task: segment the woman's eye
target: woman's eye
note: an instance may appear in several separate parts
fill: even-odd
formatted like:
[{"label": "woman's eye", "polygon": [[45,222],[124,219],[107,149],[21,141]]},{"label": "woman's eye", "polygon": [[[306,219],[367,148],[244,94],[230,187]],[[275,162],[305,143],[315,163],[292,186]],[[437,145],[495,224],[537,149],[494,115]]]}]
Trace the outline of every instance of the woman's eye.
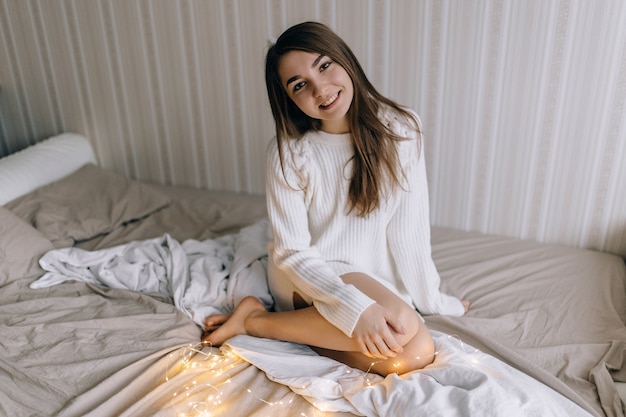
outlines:
[{"label": "woman's eye", "polygon": [[298,91],[305,86],[305,82],[303,81],[299,82],[294,85],[293,91],[296,92]]},{"label": "woman's eye", "polygon": [[328,61],[324,63],[320,66],[320,71],[324,71],[326,69],[331,65],[331,61]]}]

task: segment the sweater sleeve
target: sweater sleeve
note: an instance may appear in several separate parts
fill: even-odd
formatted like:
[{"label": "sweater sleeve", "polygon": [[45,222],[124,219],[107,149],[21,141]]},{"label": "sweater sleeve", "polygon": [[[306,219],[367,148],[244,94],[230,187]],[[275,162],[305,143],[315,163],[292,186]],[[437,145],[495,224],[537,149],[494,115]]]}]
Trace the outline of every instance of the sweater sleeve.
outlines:
[{"label": "sweater sleeve", "polygon": [[400,144],[406,152],[400,151],[401,157],[404,161],[404,172],[406,176],[406,184],[401,188],[397,188],[398,197],[396,210],[391,219],[387,230],[389,247],[398,276],[419,311],[424,314],[438,314],[460,316],[464,315],[464,306],[458,298],[440,292],[440,277],[432,258],[431,251],[428,188],[426,176],[426,169],[423,154],[419,154],[418,147],[414,139]]},{"label": "sweater sleeve", "polygon": [[[353,286],[345,284],[341,278],[322,258],[317,248],[311,244],[311,236],[308,225],[306,166],[295,166],[289,154],[285,156],[284,170],[281,166],[277,143],[273,140],[268,149],[266,171],[266,190],[269,219],[272,225],[274,238],[274,262],[292,281],[295,287],[314,300],[314,305],[322,316],[349,337],[363,311],[375,302]],[[290,151],[285,146],[285,154]],[[307,164],[305,159],[302,163]]]}]

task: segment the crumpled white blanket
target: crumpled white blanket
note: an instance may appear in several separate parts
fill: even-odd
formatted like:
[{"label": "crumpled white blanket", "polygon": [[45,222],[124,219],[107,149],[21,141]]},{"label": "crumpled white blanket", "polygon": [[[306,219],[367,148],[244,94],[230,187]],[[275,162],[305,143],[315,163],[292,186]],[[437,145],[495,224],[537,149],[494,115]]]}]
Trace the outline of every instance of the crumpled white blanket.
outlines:
[{"label": "crumpled white blanket", "polygon": [[204,328],[204,318],[212,314],[230,312],[247,295],[256,295],[268,309],[274,304],[267,285],[267,243],[272,235],[268,221],[264,219],[233,234],[203,241],[189,240],[180,243],[167,234],[157,238],[134,242],[96,251],[88,251],[77,248],[66,248],[49,251],[38,261],[46,274],[29,285],[33,289],[49,287],[70,280],[82,281],[114,288],[126,289],[148,293],[161,293],[170,296],[176,306],[197,324]]},{"label": "crumpled white blanket", "polygon": [[288,386],[296,393],[301,395],[321,410],[329,412],[345,412],[371,417],[402,417],[406,416],[453,417],[537,417],[590,417],[589,413],[545,385],[490,355],[480,352],[456,338],[437,331],[432,331],[437,351],[435,362],[421,370],[402,375],[392,374],[384,378],[378,375],[365,373],[328,358],[318,355],[307,346],[285,342],[240,335],[229,339],[226,345],[237,355],[264,371],[269,379]]}]

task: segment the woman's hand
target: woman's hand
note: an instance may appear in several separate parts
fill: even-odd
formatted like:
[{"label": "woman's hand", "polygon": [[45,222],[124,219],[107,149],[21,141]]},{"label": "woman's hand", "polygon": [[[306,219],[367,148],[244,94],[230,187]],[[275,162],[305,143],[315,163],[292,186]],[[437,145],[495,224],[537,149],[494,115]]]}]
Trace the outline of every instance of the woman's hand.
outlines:
[{"label": "woman's hand", "polygon": [[358,345],[362,353],[366,356],[383,360],[392,357],[403,351],[403,348],[398,342],[391,331],[401,334],[405,334],[405,331],[401,323],[397,323],[393,317],[388,317],[386,310],[379,304],[373,304],[362,313],[353,331],[352,337]]}]

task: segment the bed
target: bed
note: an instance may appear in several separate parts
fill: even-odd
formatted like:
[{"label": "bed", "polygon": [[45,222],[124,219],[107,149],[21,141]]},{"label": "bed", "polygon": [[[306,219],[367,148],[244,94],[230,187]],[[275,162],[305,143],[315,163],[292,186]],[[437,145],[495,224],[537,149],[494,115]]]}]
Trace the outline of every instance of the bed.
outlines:
[{"label": "bed", "polygon": [[606,253],[439,227],[432,229],[433,256],[442,277],[442,290],[473,301],[471,311],[464,317],[427,316],[426,321],[436,340],[437,356],[433,364],[420,371],[385,378],[358,371],[313,353],[307,346],[237,335],[220,348],[200,344],[202,318],[215,311],[227,311],[243,297],[252,293],[271,306],[264,275],[267,260],[266,243],[270,236],[263,197],[159,185],[129,179],[99,166],[87,138],[64,133],[0,160],[0,361],[0,416],[325,416],[624,416],[625,408],[620,393],[626,378],[626,269],[623,258]]}]

